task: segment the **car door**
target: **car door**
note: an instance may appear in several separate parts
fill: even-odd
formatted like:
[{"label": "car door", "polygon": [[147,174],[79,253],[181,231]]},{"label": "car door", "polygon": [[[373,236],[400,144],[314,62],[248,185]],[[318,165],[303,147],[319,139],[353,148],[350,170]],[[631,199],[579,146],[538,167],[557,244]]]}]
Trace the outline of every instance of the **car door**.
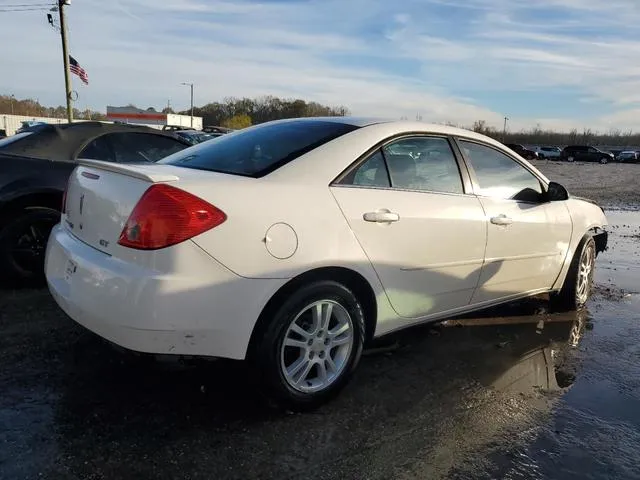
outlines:
[{"label": "car door", "polygon": [[589,147],[583,146],[579,146],[581,147],[577,147],[576,156],[576,160],[579,161],[588,162],[593,161],[592,153],[590,151]]},{"label": "car door", "polygon": [[440,313],[468,305],[479,279],[484,256],[487,225],[482,207],[478,199],[467,190],[471,188],[466,170],[462,170],[448,139],[440,136],[413,135],[390,141],[363,158],[332,186],[331,190],[354,234],[374,267],[393,308],[399,316],[411,319]]},{"label": "car door", "polygon": [[608,157],[608,154],[598,149],[593,147],[588,147],[589,160],[595,162],[600,162],[600,160],[604,157]]},{"label": "car door", "polygon": [[542,182],[526,167],[516,159],[490,145],[465,139],[457,139],[458,143],[467,161],[475,191],[485,211],[488,221],[488,234],[484,268],[476,291],[472,300],[473,304],[496,300],[528,292],[545,290],[553,285],[566,258],[572,231],[571,217],[565,202],[548,202],[544,200]]}]

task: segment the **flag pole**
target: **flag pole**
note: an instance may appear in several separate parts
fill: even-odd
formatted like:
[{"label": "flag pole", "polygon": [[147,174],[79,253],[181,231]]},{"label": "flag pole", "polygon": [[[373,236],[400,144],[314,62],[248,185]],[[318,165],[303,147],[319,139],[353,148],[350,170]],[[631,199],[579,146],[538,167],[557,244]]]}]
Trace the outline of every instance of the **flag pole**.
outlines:
[{"label": "flag pole", "polygon": [[64,6],[69,5],[71,0],[58,0],[59,13],[61,33],[64,66],[66,102],[68,124],[73,122],[73,115],[71,95],[71,82],[68,50],[67,43],[67,31],[65,19]]}]

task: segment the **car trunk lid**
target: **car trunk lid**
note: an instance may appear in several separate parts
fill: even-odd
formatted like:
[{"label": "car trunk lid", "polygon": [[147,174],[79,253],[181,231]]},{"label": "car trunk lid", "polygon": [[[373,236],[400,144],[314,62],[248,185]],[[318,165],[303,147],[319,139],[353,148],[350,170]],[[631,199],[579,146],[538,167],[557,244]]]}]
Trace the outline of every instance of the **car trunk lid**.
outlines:
[{"label": "car trunk lid", "polygon": [[136,204],[145,192],[152,184],[161,182],[172,183],[178,181],[179,177],[172,173],[163,171],[150,165],[121,165],[98,161],[82,160],[70,177],[67,187],[64,212],[62,218],[63,226],[76,237],[85,243],[107,254],[113,254],[118,247],[117,243],[123,227]]}]

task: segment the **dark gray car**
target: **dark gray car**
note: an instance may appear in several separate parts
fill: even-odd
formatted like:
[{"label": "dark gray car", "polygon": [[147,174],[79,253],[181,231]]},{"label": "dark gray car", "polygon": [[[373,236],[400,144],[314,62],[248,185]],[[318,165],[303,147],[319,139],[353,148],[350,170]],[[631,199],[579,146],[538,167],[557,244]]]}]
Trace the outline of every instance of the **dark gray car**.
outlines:
[{"label": "dark gray car", "polygon": [[595,147],[582,145],[575,145],[573,146],[568,146],[564,148],[561,154],[561,159],[571,162],[577,161],[588,162],[597,162],[605,164],[615,159],[613,153],[602,151]]}]

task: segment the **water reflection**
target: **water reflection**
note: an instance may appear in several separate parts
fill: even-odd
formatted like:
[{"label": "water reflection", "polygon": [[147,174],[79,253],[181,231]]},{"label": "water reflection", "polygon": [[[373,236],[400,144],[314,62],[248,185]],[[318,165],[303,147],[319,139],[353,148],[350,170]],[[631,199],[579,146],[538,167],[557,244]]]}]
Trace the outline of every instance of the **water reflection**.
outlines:
[{"label": "water reflection", "polygon": [[[335,400],[314,414],[293,415],[271,410],[254,390],[243,366],[226,362],[182,364],[144,361],[107,346],[92,334],[83,334],[75,345],[74,353],[46,379],[58,393],[53,398],[55,432],[65,470],[84,478],[97,470],[113,472],[113,479],[135,473],[140,479],[160,470],[170,477],[205,469],[209,478],[286,478],[332,462],[344,463],[344,478],[360,478],[357,473],[372,470],[392,477],[394,465],[414,465],[422,471],[436,467],[439,461],[421,461],[469,436],[478,450],[496,439],[507,426],[514,429],[526,423],[535,398],[545,391],[560,392],[572,384],[580,367],[571,352],[575,351],[589,318],[587,311],[551,315],[544,310],[545,303],[533,300],[476,315],[458,318],[437,326],[426,326],[406,331],[384,341],[387,348],[366,356],[350,386]],[[345,444],[355,449],[353,455],[344,453]],[[515,407],[503,398],[518,398]],[[119,461],[124,457],[132,459],[128,465]],[[144,463],[134,459],[144,455]]]},{"label": "water reflection", "polygon": [[479,372],[486,384],[497,390],[513,393],[526,393],[536,389],[544,391],[559,391],[569,387],[574,383],[576,366],[573,353],[580,343],[590,319],[589,313],[586,308],[570,312],[551,314],[547,312],[545,304],[532,300],[488,311],[474,318],[469,316],[443,323],[446,328],[461,327],[469,329],[487,329],[479,337],[485,339],[493,337],[499,339],[497,346],[506,351],[501,354],[494,354],[486,358],[485,372]]}]

